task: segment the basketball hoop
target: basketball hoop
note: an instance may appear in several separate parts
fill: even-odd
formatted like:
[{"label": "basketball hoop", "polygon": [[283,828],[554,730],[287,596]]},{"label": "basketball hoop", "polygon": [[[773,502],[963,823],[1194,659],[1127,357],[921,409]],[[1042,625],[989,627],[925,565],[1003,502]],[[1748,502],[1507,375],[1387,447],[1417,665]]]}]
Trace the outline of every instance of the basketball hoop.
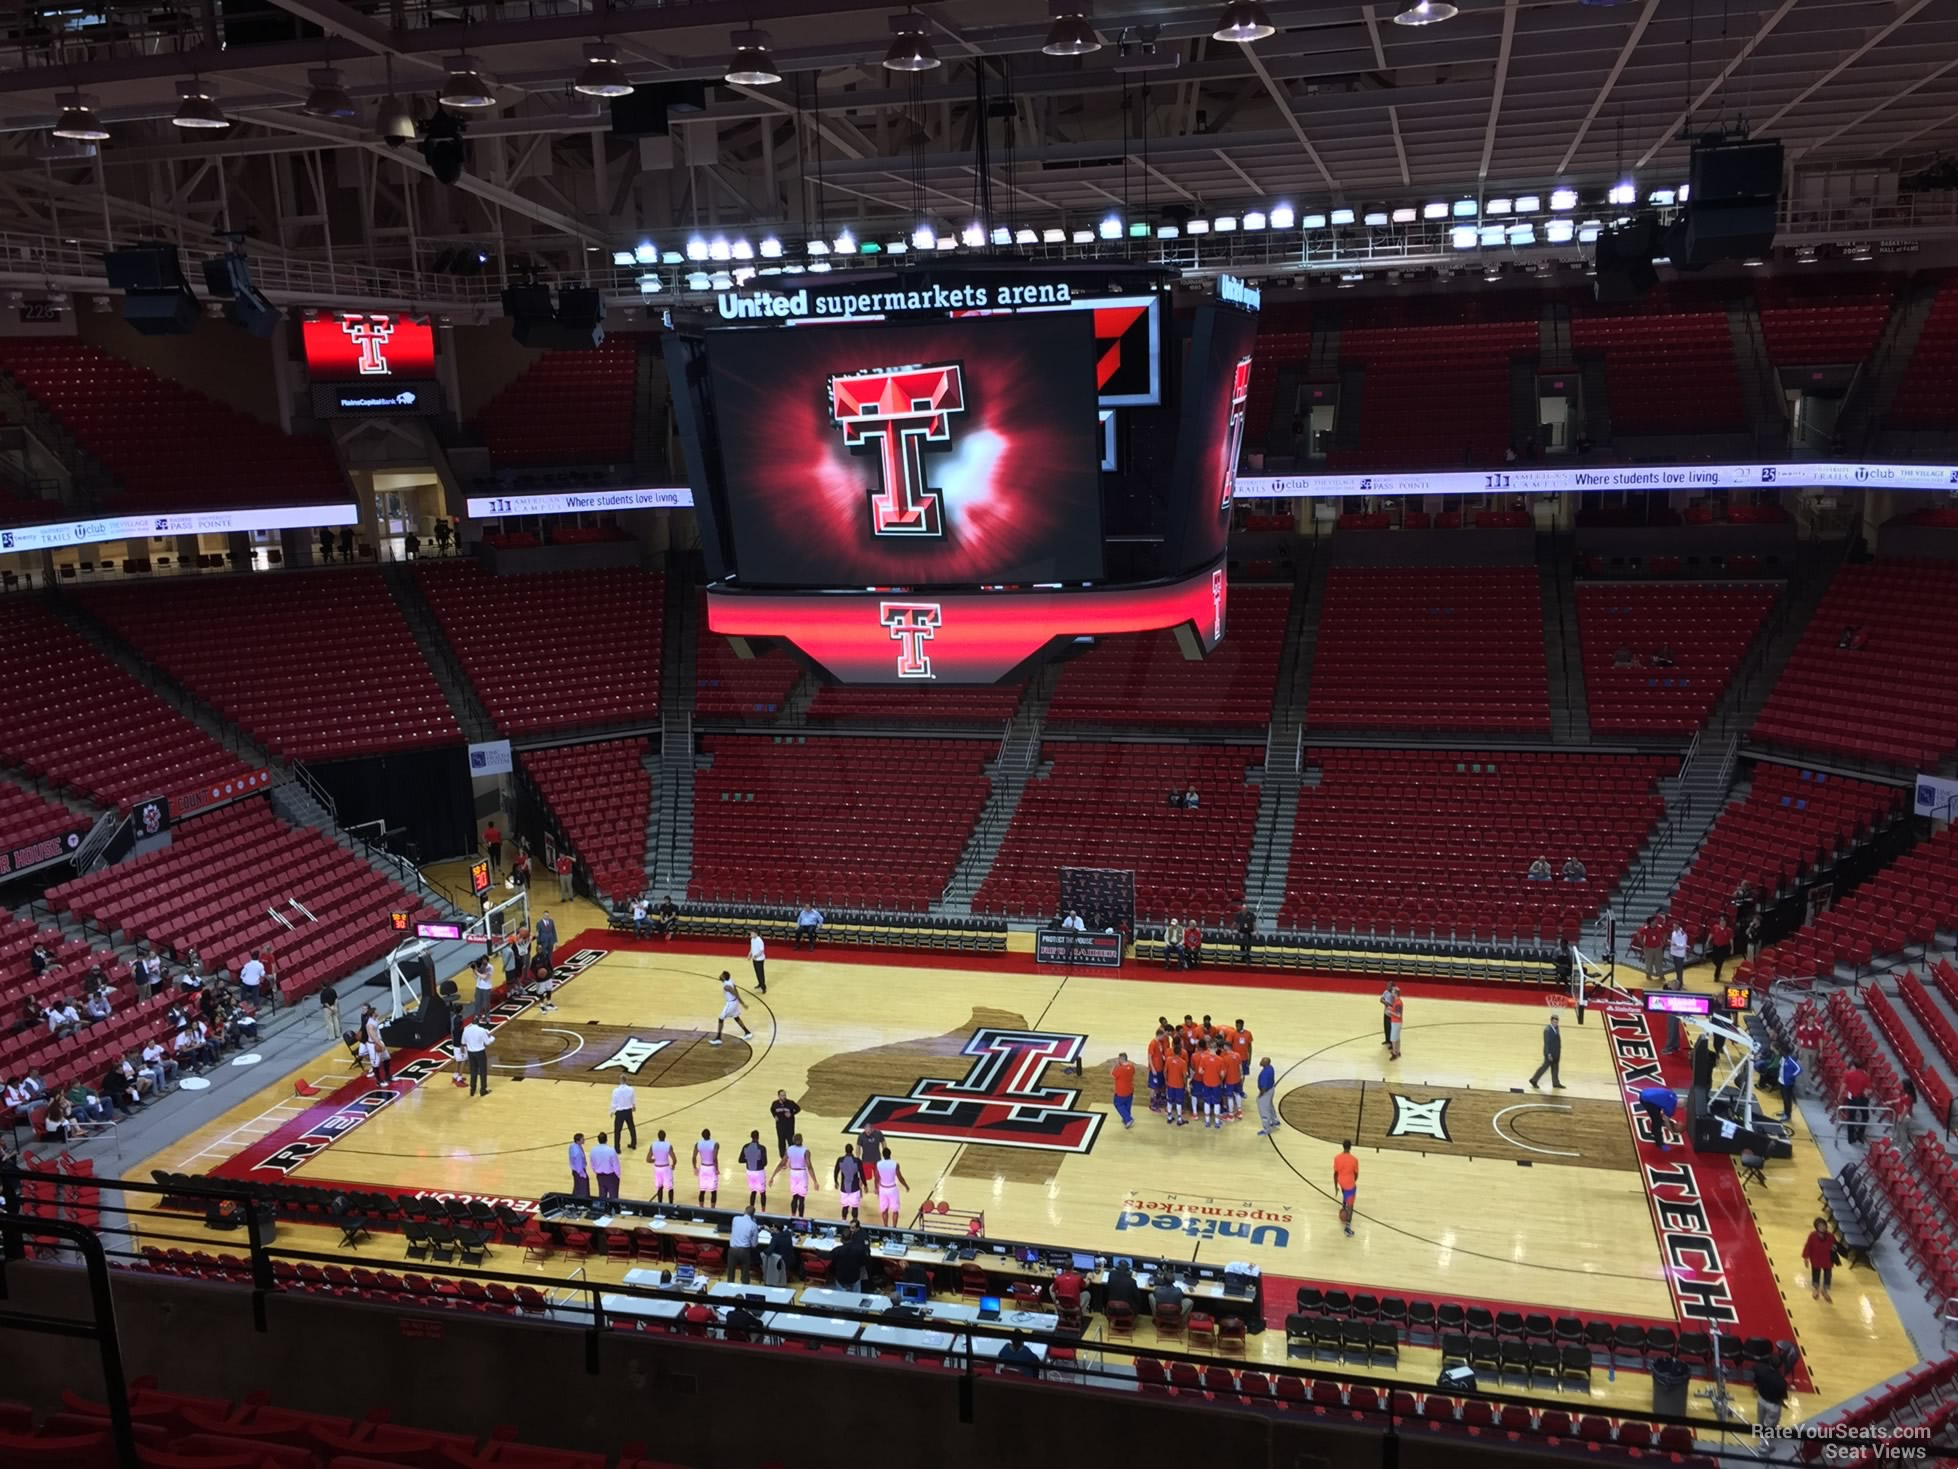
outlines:
[{"label": "basketball hoop", "polygon": [[1575,1009],[1574,998],[1570,994],[1560,991],[1549,993],[1546,999],[1547,1006],[1552,1009],[1565,1010]]}]

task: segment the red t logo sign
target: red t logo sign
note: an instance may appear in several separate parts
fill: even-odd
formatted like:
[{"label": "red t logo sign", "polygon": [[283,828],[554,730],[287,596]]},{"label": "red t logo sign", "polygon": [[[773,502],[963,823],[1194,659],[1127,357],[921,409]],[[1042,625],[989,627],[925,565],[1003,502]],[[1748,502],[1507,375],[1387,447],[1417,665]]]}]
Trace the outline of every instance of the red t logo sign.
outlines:
[{"label": "red t logo sign", "polygon": [[1211,582],[1211,590],[1213,602],[1213,628],[1211,638],[1213,643],[1222,640],[1224,629],[1224,603],[1226,583],[1224,570],[1220,569],[1212,571]]},{"label": "red t logo sign", "polygon": [[1246,355],[1236,363],[1233,376],[1229,421],[1227,429],[1220,510],[1228,511],[1234,502],[1236,474],[1243,443],[1250,372],[1252,359]]},{"label": "red t logo sign", "polygon": [[874,536],[943,536],[944,524],[941,493],[928,485],[923,453],[925,444],[949,444],[951,415],[964,411],[962,369],[960,363],[878,369],[830,378],[831,417],[843,429],[845,444],[855,449],[877,441],[880,464],[879,484],[870,494],[871,529]]},{"label": "red t logo sign", "polygon": [[393,333],[393,324],[388,316],[345,317],[341,323],[342,330],[361,348],[358,370],[361,375],[387,375],[390,370],[381,350]]},{"label": "red t logo sign", "polygon": [[942,622],[942,605],[937,603],[913,603],[879,602],[880,623],[890,629],[891,639],[899,643],[898,674],[899,678],[933,678],[933,673],[926,645]]},{"label": "red t logo sign", "polygon": [[1080,1106],[1080,1089],[1046,1083],[1045,1074],[1050,1064],[1078,1064],[1087,1038],[1079,1034],[983,1027],[973,1033],[961,1050],[971,1060],[967,1074],[960,1080],[929,1078],[916,1081],[907,1095],[878,1094],[868,1097],[844,1131],[857,1134],[872,1126],[891,1137],[1084,1154],[1092,1149],[1103,1114]]}]

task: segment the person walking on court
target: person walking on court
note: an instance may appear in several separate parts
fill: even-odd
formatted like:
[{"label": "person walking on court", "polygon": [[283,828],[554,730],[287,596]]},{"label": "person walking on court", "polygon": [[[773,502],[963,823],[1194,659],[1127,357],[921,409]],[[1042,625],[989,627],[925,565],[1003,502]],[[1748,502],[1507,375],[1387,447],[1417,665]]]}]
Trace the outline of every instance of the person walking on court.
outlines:
[{"label": "person walking on court", "polygon": [[763,939],[758,931],[752,931],[750,937],[749,956],[756,980],[758,993],[766,994],[765,969],[766,947]]},{"label": "person walking on court", "polygon": [[568,1159],[572,1182],[572,1193],[574,1197],[587,1198],[591,1195],[588,1152],[585,1143],[585,1135],[580,1132],[575,1134],[568,1151]]},{"label": "person walking on court", "polygon": [[558,935],[555,922],[547,910],[539,919],[533,930],[533,950],[548,975],[553,965]]},{"label": "person walking on court", "polygon": [[655,1184],[654,1203],[671,1206],[676,1202],[674,1196],[675,1185],[674,1181],[675,1151],[664,1130],[659,1130],[648,1152],[648,1162],[653,1167]]},{"label": "person walking on court", "polygon": [[1815,1218],[1811,1232],[1802,1247],[1802,1258],[1810,1268],[1812,1298],[1831,1300],[1830,1290],[1835,1257],[1836,1241],[1825,1218]]},{"label": "person walking on court", "polygon": [[470,1096],[488,1095],[490,1091],[488,1072],[487,1049],[493,1042],[493,1037],[477,1018],[472,1018],[463,1028],[460,1039],[466,1062]]},{"label": "person walking on court", "polygon": [[795,1120],[801,1109],[797,1103],[788,1097],[785,1090],[778,1089],[777,1096],[770,1105],[770,1111],[774,1121],[778,1156],[788,1147],[796,1131]]},{"label": "person walking on court", "polygon": [[1378,998],[1382,1009],[1383,1035],[1383,1045],[1391,1048],[1394,1044],[1393,1027],[1394,1014],[1400,1003],[1400,992],[1397,983],[1390,981]]},{"label": "person walking on court", "polygon": [[770,1178],[779,1177],[785,1169],[789,1174],[791,1216],[798,1218],[806,1217],[806,1202],[811,1183],[811,1173],[809,1152],[800,1133],[795,1133],[782,1149],[777,1166]]},{"label": "person walking on court", "polygon": [[1341,1201],[1339,1215],[1344,1232],[1350,1238],[1353,1234],[1352,1221],[1357,1190],[1358,1162],[1352,1152],[1353,1142],[1347,1140],[1342,1142],[1342,1149],[1333,1161],[1333,1180]]},{"label": "person walking on court", "polygon": [[700,1139],[694,1144],[692,1158],[699,1191],[699,1204],[703,1206],[717,1206],[719,1173],[718,1162],[718,1143],[712,1139],[710,1130],[703,1127]]},{"label": "person walking on court", "polygon": [[1397,1061],[1401,1058],[1401,1041],[1404,1013],[1404,1003],[1401,991],[1396,982],[1390,982],[1387,993],[1389,998],[1386,1011],[1388,1042],[1390,1049],[1390,1060]]},{"label": "person walking on court", "polygon": [[753,1033],[741,1018],[742,1004],[738,991],[728,972],[723,970],[720,977],[723,995],[723,1003],[717,1023],[716,1033],[709,1041],[709,1046],[718,1046],[723,1043],[725,1023],[731,1018],[739,1026],[744,1037],[751,1037]]},{"label": "person walking on court", "polygon": [[1683,973],[1689,950],[1689,938],[1682,920],[1674,920],[1668,941],[1667,953],[1676,977],[1683,982]]},{"label": "person walking on court", "polygon": [[1272,1061],[1266,1057],[1261,1060],[1256,1082],[1257,1090],[1257,1106],[1261,1124],[1259,1136],[1271,1136],[1280,1128],[1275,1106],[1276,1073]]},{"label": "person walking on court", "polygon": [[1539,1082],[1545,1070],[1549,1070],[1554,1089],[1566,1089],[1560,1078],[1561,1044],[1561,1034],[1558,1015],[1553,1011],[1549,1016],[1543,1032],[1543,1045],[1542,1062],[1529,1079],[1529,1085],[1534,1089],[1540,1089]]},{"label": "person walking on court", "polygon": [[1125,1129],[1132,1129],[1135,1074],[1135,1067],[1129,1060],[1126,1052],[1120,1052],[1111,1070],[1112,1104]]},{"label": "person walking on court", "polygon": [[598,1197],[606,1201],[616,1201],[620,1195],[620,1161],[618,1151],[609,1143],[607,1132],[601,1132],[589,1154],[591,1167],[596,1180]]},{"label": "person walking on court", "polygon": [[612,1114],[612,1132],[620,1147],[630,1146],[636,1150],[637,1138],[635,1115],[636,1089],[627,1081],[621,1080],[611,1093],[610,1102]]},{"label": "person walking on court", "polygon": [[900,1190],[908,1190],[909,1185],[900,1167],[893,1159],[890,1148],[882,1148],[876,1167],[880,1220],[886,1228],[898,1226],[901,1210]]},{"label": "person walking on court", "polygon": [[768,1178],[767,1171],[768,1155],[765,1147],[760,1143],[758,1130],[751,1130],[750,1139],[741,1147],[738,1157],[745,1171],[750,1196],[749,1203],[751,1212],[756,1206],[766,1211],[767,1205],[766,1194]]},{"label": "person walking on court", "polygon": [[860,1224],[860,1209],[864,1180],[864,1173],[861,1161],[856,1155],[852,1145],[846,1144],[841,1155],[833,1167],[833,1182],[839,1191],[841,1208],[840,1216],[842,1220]]}]

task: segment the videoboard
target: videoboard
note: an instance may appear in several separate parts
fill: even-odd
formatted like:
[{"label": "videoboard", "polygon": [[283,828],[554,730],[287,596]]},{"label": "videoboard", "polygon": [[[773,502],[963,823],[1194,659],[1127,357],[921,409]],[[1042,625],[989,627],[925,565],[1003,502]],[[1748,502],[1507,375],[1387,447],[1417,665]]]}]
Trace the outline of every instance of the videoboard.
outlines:
[{"label": "videoboard", "polygon": [[302,339],[316,413],[323,416],[434,414],[440,408],[433,329],[427,322],[392,313],[345,313],[303,321]]}]

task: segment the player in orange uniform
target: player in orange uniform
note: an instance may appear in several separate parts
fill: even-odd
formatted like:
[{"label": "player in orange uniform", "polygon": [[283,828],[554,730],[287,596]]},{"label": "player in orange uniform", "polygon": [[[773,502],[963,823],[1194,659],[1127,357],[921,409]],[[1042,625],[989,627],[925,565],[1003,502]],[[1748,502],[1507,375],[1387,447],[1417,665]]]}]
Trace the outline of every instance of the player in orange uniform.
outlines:
[{"label": "player in orange uniform", "polygon": [[1147,1048],[1147,1082],[1150,1094],[1150,1106],[1153,1111],[1163,1110],[1166,1105],[1164,1093],[1164,1065],[1170,1049],[1169,1031],[1165,1021],[1158,1029]]},{"label": "player in orange uniform", "polygon": [[1242,1119],[1243,1098],[1243,1066],[1237,1052],[1224,1046],[1219,1052],[1223,1068],[1223,1111],[1228,1120],[1235,1121]]},{"label": "player in orange uniform", "polygon": [[1193,1066],[1199,1080],[1198,1101],[1206,1127],[1221,1128],[1220,1103],[1222,1092],[1224,1065],[1219,1047],[1204,1047],[1194,1057]]},{"label": "player in orange uniform", "polygon": [[1342,1141],[1342,1150],[1333,1161],[1333,1173],[1335,1186],[1341,1198],[1340,1218],[1345,1234],[1349,1237],[1353,1235],[1352,1220],[1357,1187],[1358,1161],[1352,1153],[1352,1141]]},{"label": "player in orange uniform", "polygon": [[1187,1120],[1182,1116],[1186,1099],[1186,1084],[1189,1067],[1187,1061],[1179,1049],[1166,1056],[1164,1074],[1166,1089],[1167,1114],[1166,1121],[1171,1125],[1186,1125]]},{"label": "player in orange uniform", "polygon": [[1132,1128],[1133,1122],[1132,1114],[1135,1072],[1134,1066],[1124,1052],[1119,1054],[1111,1073],[1113,1105],[1125,1128]]}]

